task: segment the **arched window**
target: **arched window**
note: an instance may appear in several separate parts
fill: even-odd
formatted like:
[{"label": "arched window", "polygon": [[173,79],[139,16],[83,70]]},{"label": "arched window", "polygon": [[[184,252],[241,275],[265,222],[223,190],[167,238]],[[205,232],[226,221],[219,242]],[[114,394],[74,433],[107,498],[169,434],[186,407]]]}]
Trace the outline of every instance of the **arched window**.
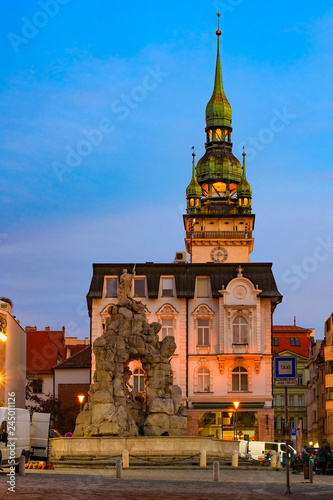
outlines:
[{"label": "arched window", "polygon": [[212,130],[209,130],[208,133],[208,142],[212,142],[212,137],[213,133],[212,135]]},{"label": "arched window", "polygon": [[210,392],[210,372],[207,368],[202,368],[198,370],[198,378],[197,387],[198,392]]},{"label": "arched window", "polygon": [[238,316],[234,319],[233,324],[233,343],[236,344],[244,344],[248,343],[248,324],[245,318],[241,316]]},{"label": "arched window", "polygon": [[216,129],[216,141],[221,141],[222,136],[221,131],[221,129]]},{"label": "arched window", "polygon": [[228,143],[229,139],[229,134],[228,130],[225,130],[225,141],[227,141]]},{"label": "arched window", "polygon": [[232,391],[247,391],[248,389],[248,374],[246,369],[242,367],[238,367],[232,370]]},{"label": "arched window", "polygon": [[141,369],[135,369],[133,373],[133,390],[137,392],[145,392],[145,378],[144,371]]}]

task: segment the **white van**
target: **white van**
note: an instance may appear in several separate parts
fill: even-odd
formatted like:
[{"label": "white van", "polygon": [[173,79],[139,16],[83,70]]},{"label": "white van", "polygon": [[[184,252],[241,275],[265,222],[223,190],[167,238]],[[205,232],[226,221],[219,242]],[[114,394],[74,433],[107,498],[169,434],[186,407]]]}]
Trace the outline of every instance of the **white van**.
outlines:
[{"label": "white van", "polygon": [[246,440],[238,440],[239,444],[239,456],[243,458],[247,458],[248,454],[248,441]]},{"label": "white van", "polygon": [[34,413],[31,422],[29,411],[25,409],[0,407],[0,468],[5,467],[11,467],[15,466],[15,469],[18,473],[18,467],[20,456],[25,456],[26,462],[31,458],[35,460],[47,460],[48,456],[48,442],[50,422],[50,414]]},{"label": "white van", "polygon": [[[285,443],[277,442],[270,442],[250,441],[248,444],[248,451],[249,455],[252,459],[257,460],[260,458],[264,458],[266,455],[272,451],[280,452],[281,460],[282,462],[282,456],[286,451],[286,447]],[[296,454],[296,450],[289,445],[289,454],[293,453]]]}]

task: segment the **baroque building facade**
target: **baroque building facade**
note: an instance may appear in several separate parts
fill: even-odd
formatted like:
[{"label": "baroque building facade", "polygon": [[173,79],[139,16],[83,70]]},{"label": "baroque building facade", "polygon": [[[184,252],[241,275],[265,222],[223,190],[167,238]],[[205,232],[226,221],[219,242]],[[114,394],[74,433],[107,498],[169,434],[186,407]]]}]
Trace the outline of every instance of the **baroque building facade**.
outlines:
[{"label": "baroque building facade", "polygon": [[[246,178],[245,151],[242,164],[232,153],[232,110],[223,88],[220,54],[220,32],[218,28],[216,66],[213,92],[206,109],[206,135],[205,154],[196,164],[193,152],[191,181],[186,191],[187,209],[184,217],[186,252],[177,252],[175,262],[168,264],[150,263],[94,264],[92,281],[87,298],[89,314],[91,319],[91,339],[92,343],[104,332],[108,307],[118,302],[118,284],[124,268],[133,273],[133,297],[146,305],[147,322],[159,321],[162,325],[160,339],[169,334],[175,337],[177,349],[171,360],[174,382],[182,388],[184,406],[188,409],[188,430],[193,435],[213,436],[224,439],[274,440],[274,422],[272,384],[272,313],[282,297],[277,288],[270,263],[249,263],[249,256],[253,248],[253,233],[255,216],[252,212],[252,189]],[[133,360],[129,366],[132,374],[130,383],[135,390],[144,393],[146,376],[139,361]],[[95,359],[92,353],[92,375],[95,370]]]}]

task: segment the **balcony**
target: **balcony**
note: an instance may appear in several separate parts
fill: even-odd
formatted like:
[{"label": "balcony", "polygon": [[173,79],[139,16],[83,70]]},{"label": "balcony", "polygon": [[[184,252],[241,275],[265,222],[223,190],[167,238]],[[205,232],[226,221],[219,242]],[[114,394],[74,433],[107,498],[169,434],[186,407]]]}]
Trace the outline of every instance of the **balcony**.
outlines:
[{"label": "balcony", "polygon": [[191,239],[248,239],[252,239],[252,232],[240,231],[193,231],[193,233],[188,231],[186,234],[186,237]]}]

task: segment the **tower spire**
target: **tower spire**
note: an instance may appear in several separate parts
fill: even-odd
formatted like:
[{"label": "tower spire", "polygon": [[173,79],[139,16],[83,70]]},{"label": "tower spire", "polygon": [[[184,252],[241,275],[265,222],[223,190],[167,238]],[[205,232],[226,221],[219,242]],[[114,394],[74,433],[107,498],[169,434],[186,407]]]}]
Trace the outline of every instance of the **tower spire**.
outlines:
[{"label": "tower spire", "polygon": [[217,38],[217,53],[215,75],[213,92],[210,100],[208,103],[206,110],[206,115],[207,127],[212,126],[231,126],[231,106],[224,92],[222,74],[220,52],[220,40],[221,32],[219,24],[220,13],[217,13],[218,19],[218,28],[216,32]]}]

